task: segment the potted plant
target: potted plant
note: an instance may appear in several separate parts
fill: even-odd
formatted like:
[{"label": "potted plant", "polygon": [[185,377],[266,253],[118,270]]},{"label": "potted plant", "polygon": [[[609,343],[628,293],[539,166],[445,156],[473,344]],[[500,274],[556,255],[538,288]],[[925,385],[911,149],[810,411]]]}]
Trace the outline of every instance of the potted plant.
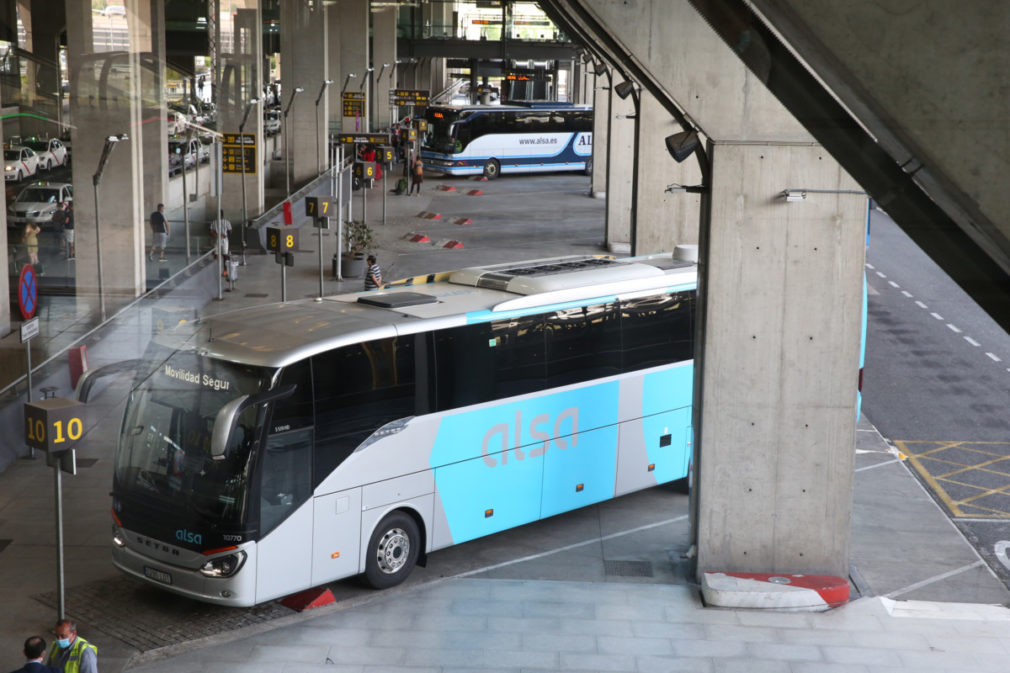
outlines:
[{"label": "potted plant", "polygon": [[373,231],[364,221],[352,221],[345,224],[343,234],[344,250],[342,258],[342,274],[347,277],[359,277],[363,275],[365,266],[365,255],[371,248],[373,240]]}]

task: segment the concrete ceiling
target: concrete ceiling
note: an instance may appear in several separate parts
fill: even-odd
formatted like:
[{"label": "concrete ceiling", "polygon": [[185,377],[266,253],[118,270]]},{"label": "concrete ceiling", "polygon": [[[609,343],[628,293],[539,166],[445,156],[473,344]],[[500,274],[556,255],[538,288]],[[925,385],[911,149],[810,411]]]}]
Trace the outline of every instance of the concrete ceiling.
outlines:
[{"label": "concrete ceiling", "polygon": [[[1004,38],[1010,31],[1010,16],[1004,0],[975,0],[952,7],[949,0],[728,0],[540,0],[546,12],[587,49],[645,87],[662,102],[674,118],[707,133],[718,133],[718,119],[687,114],[693,92],[686,90],[685,77],[662,54],[682,48],[677,38],[649,39],[649,17],[690,8],[725,42],[727,54],[738,60],[861,185],[930,256],[1005,329],[1010,330],[1010,126],[1010,44]],[[615,30],[617,15],[625,24],[629,15],[641,17],[640,31]]]}]

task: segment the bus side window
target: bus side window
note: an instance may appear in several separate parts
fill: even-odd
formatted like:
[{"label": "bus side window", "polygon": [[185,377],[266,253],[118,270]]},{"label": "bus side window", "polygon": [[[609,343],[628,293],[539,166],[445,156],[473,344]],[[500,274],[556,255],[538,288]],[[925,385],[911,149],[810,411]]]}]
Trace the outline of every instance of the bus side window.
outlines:
[{"label": "bus side window", "polygon": [[319,483],[359,445],[375,431],[390,421],[415,415],[415,337],[411,336],[375,340],[343,347],[314,357],[313,362],[316,386],[316,421],[315,483]]},{"label": "bus side window", "polygon": [[623,302],[621,306],[621,325],[624,350],[623,370],[627,372],[685,360],[693,359],[693,329],[694,299],[688,292],[671,295],[659,295]]},{"label": "bus side window", "polygon": [[547,367],[548,387],[555,387],[619,374],[621,370],[621,343],[620,314],[615,303],[560,310],[547,317]]}]

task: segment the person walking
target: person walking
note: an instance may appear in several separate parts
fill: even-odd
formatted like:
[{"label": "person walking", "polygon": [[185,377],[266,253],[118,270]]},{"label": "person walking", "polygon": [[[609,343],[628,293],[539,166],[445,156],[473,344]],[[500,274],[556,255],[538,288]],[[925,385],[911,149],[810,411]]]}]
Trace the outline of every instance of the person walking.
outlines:
[{"label": "person walking", "polygon": [[424,165],[419,155],[415,160],[412,171],[412,184],[408,195],[412,195],[416,186],[417,196],[421,196],[421,188],[423,181],[423,175]]},{"label": "person walking", "polygon": [[364,283],[364,291],[378,289],[382,284],[382,274],[380,266],[377,263],[376,255],[372,254],[367,256],[367,268]]},{"label": "person walking", "polygon": [[75,260],[75,229],[73,205],[71,201],[66,203],[60,203],[64,206],[62,222],[63,228],[63,236],[66,243],[67,260]]},{"label": "person walking", "polygon": [[169,235],[169,226],[164,214],[164,204],[159,203],[150,217],[150,224],[152,231],[152,246],[148,257],[149,261],[153,261],[155,249],[160,248],[160,253],[159,262],[166,262],[165,252]]},{"label": "person walking", "polygon": [[24,655],[27,660],[23,667],[11,673],[59,673],[59,669],[43,664],[46,652],[46,642],[41,636],[31,636],[25,640],[23,650]]},{"label": "person walking", "polygon": [[57,622],[55,626],[55,634],[57,639],[52,645],[49,652],[47,663],[63,673],[98,673],[97,662],[97,647],[78,636],[76,624],[72,620],[64,619]]},{"label": "person walking", "polygon": [[[220,220],[213,220],[211,223],[211,230],[215,241],[220,240],[220,250],[222,255],[227,259],[229,255],[229,236],[232,229],[232,223],[226,219],[222,210],[220,213]],[[215,259],[216,257],[218,248],[215,246]]]}]

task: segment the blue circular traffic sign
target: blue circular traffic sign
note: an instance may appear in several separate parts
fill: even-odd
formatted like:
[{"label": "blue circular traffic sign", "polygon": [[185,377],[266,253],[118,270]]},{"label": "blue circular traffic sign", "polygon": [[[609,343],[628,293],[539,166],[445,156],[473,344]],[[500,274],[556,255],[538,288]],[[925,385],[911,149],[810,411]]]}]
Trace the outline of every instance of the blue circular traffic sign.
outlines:
[{"label": "blue circular traffic sign", "polygon": [[37,278],[32,265],[26,264],[23,268],[20,275],[18,286],[18,301],[19,309],[24,320],[29,320],[34,316],[37,306]]}]

